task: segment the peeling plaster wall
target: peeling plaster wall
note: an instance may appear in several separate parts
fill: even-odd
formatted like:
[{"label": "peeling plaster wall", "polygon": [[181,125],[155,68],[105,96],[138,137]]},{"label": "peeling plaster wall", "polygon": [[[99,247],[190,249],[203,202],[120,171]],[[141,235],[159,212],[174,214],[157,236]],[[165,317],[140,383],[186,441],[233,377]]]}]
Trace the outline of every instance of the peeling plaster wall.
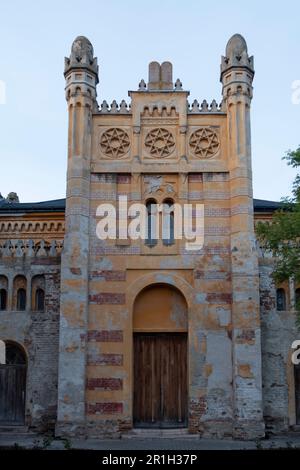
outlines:
[{"label": "peeling plaster wall", "polygon": [[[27,355],[26,403],[25,408],[25,423],[30,428],[45,432],[54,430],[57,413],[58,350],[59,326],[60,267],[60,259],[47,259],[45,265],[42,258],[38,260],[30,258],[17,259],[4,258],[0,259],[0,274],[9,278],[8,301],[8,310],[0,312],[0,339],[14,341],[22,345]],[[27,307],[25,311],[16,311],[10,309],[15,292],[13,290],[13,280],[16,275],[24,275],[27,279]],[[31,311],[31,279],[36,275],[44,275],[45,281],[45,311]]]}]

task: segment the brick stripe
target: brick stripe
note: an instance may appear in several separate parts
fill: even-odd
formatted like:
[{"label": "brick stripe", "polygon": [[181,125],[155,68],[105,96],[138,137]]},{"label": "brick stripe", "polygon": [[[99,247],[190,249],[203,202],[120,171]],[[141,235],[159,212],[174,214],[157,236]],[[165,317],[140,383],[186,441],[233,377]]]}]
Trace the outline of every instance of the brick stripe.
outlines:
[{"label": "brick stripe", "polygon": [[123,364],[123,355],[121,354],[88,354],[87,360],[87,364],[90,365],[111,365],[122,366]]},{"label": "brick stripe", "polygon": [[123,411],[123,403],[115,402],[109,402],[105,403],[88,403],[87,406],[87,414],[121,414]]},{"label": "brick stripe", "polygon": [[91,173],[91,180],[92,182],[111,183],[115,183],[116,181],[116,174],[112,173]]},{"label": "brick stripe", "polygon": [[200,270],[198,269],[194,271],[194,279],[214,280],[230,280],[232,275],[228,272],[216,271],[212,271]]},{"label": "brick stripe", "polygon": [[229,180],[229,174],[226,172],[207,172],[203,173],[203,180],[206,182],[212,181],[213,182],[224,182]]},{"label": "brick stripe", "polygon": [[88,333],[88,341],[93,342],[91,341],[100,342],[123,342],[123,331],[121,330],[89,330]]},{"label": "brick stripe", "polygon": [[105,304],[110,305],[115,304],[120,305],[124,305],[126,301],[125,298],[125,294],[119,293],[110,293],[105,292],[96,294],[93,295],[89,295],[89,302],[92,304]]},{"label": "brick stripe", "polygon": [[89,378],[87,381],[86,388],[89,390],[107,390],[111,391],[118,390],[122,390],[123,388],[123,379],[119,378]]},{"label": "brick stripe", "polygon": [[212,303],[217,303],[228,304],[232,303],[232,297],[231,293],[208,293],[206,296],[206,301]]},{"label": "brick stripe", "polygon": [[126,279],[126,271],[114,270],[116,271],[110,270],[100,270],[98,271],[91,271],[90,276],[90,280],[97,279],[102,279],[106,281],[125,281]]},{"label": "brick stripe", "polygon": [[188,182],[202,182],[203,180],[203,178],[202,173],[197,173],[193,174],[189,174],[188,177]]},{"label": "brick stripe", "polygon": [[127,174],[118,174],[117,177],[117,183],[122,184],[130,184],[131,182],[131,175]]}]

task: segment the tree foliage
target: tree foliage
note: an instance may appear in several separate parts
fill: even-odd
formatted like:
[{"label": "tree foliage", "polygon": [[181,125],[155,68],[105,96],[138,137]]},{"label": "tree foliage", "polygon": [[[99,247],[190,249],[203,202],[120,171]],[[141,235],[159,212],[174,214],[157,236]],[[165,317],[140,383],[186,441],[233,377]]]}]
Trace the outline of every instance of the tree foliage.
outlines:
[{"label": "tree foliage", "polygon": [[[257,235],[262,247],[270,251],[274,257],[275,265],[273,274],[274,280],[280,283],[291,278],[295,280],[295,284],[300,282],[300,175],[299,171],[300,165],[300,145],[296,150],[287,152],[283,159],[291,166],[297,170],[297,174],[293,183],[292,196],[283,200],[281,208],[273,214],[272,222],[268,223],[260,222],[257,226]],[[296,309],[299,310],[299,304]]]}]

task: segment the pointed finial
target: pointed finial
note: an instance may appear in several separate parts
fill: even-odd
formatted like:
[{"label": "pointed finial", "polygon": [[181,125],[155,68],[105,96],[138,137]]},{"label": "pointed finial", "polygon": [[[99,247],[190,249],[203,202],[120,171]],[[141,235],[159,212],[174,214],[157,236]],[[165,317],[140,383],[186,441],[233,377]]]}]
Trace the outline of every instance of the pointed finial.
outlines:
[{"label": "pointed finial", "polygon": [[145,82],[144,79],[140,79],[142,80],[140,81],[138,86],[139,86],[138,90],[141,91],[145,91],[147,87]]},{"label": "pointed finial", "polygon": [[195,99],[192,104],[191,109],[191,113],[198,113],[200,112],[199,103],[196,99]]},{"label": "pointed finial", "polygon": [[178,78],[175,83],[175,87],[174,87],[176,91],[181,90],[182,90],[182,83],[179,78]]},{"label": "pointed finial", "polygon": [[208,104],[206,100],[204,99],[201,104],[201,112],[208,112]]},{"label": "pointed finial", "polygon": [[108,113],[109,109],[109,108],[108,104],[106,100],[104,100],[101,105],[101,109],[100,112],[103,113]]},{"label": "pointed finial", "polygon": [[127,104],[124,99],[123,99],[120,104],[120,106],[119,111],[123,113],[127,113],[128,111]]},{"label": "pointed finial", "polygon": [[210,111],[213,112],[218,112],[218,107],[217,103],[215,99],[213,99],[210,106]]},{"label": "pointed finial", "polygon": [[110,111],[113,113],[117,113],[118,111],[118,105],[116,101],[117,100],[113,100],[112,104],[111,102],[111,107]]}]

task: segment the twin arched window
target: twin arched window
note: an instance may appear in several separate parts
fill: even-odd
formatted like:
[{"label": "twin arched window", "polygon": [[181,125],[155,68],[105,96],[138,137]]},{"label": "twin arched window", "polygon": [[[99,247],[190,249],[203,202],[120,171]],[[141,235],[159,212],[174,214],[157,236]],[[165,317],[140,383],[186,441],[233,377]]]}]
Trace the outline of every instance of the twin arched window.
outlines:
[{"label": "twin arched window", "polygon": [[[158,204],[156,200],[151,199],[146,202],[147,218],[147,232],[146,244],[151,247],[156,245],[160,235],[159,233],[161,225],[162,240],[164,245],[167,246],[173,245],[175,241],[174,232],[174,210],[173,201],[168,199],[165,200],[162,205]],[[161,223],[160,222],[160,213],[162,214]]]}]

